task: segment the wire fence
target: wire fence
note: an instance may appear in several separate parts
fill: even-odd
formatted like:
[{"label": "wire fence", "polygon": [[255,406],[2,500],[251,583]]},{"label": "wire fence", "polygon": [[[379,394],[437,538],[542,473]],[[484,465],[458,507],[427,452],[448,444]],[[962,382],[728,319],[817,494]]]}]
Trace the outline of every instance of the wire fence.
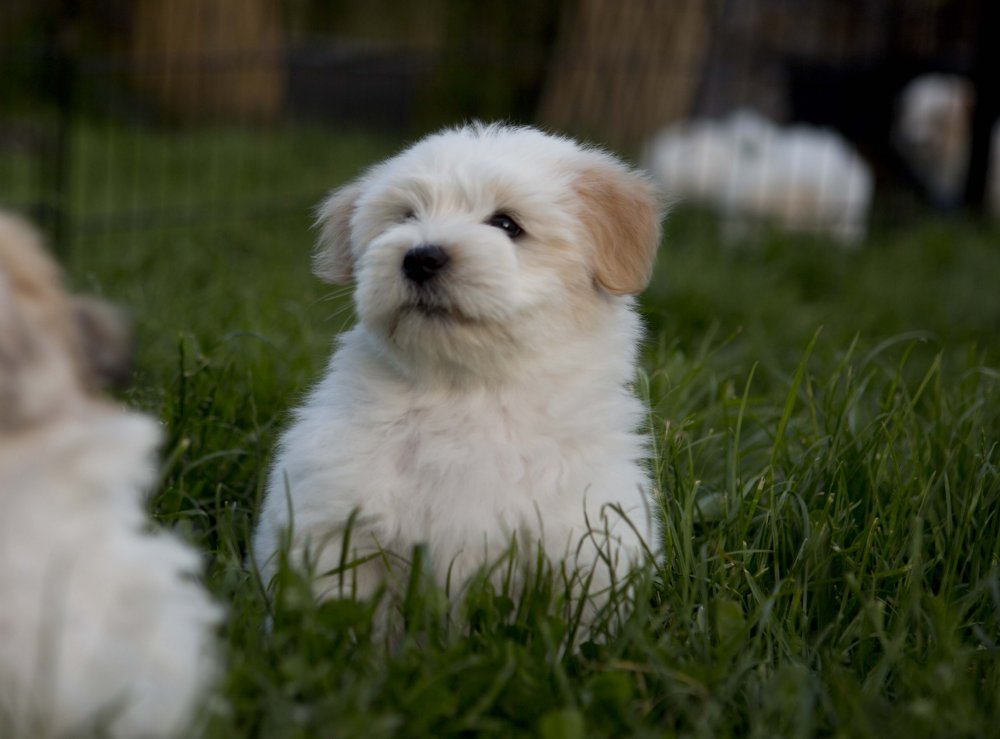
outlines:
[{"label": "wire fence", "polygon": [[[111,230],[157,228],[302,214],[332,182],[324,181],[325,143],[338,136],[359,143],[358,133],[397,143],[440,125],[477,117],[539,123],[607,144],[639,160],[678,198],[702,203],[728,216],[735,234],[746,216],[767,215],[791,227],[824,218],[867,218],[872,199],[893,203],[893,192],[938,208],[989,209],[999,166],[995,125],[1000,109],[1000,88],[991,81],[1000,59],[991,35],[1000,25],[1000,6],[987,0],[566,0],[404,3],[390,0],[328,4],[306,0],[142,0],[136,3],[9,0],[0,11],[0,205],[26,211],[41,222],[61,250],[69,249],[75,236]],[[813,190],[813,205],[795,205]]]}]

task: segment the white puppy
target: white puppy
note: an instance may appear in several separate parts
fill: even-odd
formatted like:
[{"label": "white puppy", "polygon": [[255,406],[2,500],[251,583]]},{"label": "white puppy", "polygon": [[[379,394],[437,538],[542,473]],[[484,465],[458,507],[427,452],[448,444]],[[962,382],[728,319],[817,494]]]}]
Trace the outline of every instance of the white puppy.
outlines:
[{"label": "white puppy", "polygon": [[864,238],[874,190],[873,174],[863,159],[842,137],[832,130],[802,125],[780,126],[750,111],[738,111],[722,121],[694,120],[673,125],[659,132],[646,149],[646,166],[670,197],[715,207],[723,217],[726,237],[735,243],[744,240],[758,222],[765,221],[790,232],[825,234],[845,245],[856,245]]},{"label": "white puppy", "polygon": [[[392,588],[416,544],[426,544],[431,572],[439,584],[459,587],[470,575],[507,552],[514,539],[525,562],[542,551],[549,562],[593,578],[588,591],[595,598],[655,546],[658,532],[651,509],[643,404],[630,392],[641,328],[632,297],[647,285],[660,235],[658,204],[646,179],[603,152],[529,128],[474,125],[433,135],[333,193],[320,209],[322,231],[315,264],[318,276],[337,284],[355,279],[358,324],[341,338],[323,379],[312,391],[281,440],[255,538],[255,559],[266,579],[272,577],[288,529],[292,562],[313,566],[319,596],[369,595],[383,582]],[[343,532],[357,511],[347,542]]]},{"label": "white puppy", "polygon": [[[972,117],[975,105],[975,91],[970,80],[959,75],[932,73],[915,77],[901,91],[897,105],[897,116],[893,132],[893,144],[909,163],[914,173],[924,185],[933,202],[939,206],[955,206],[961,202],[968,173],[972,139]],[[987,171],[986,202],[988,213],[1000,218],[1000,121],[992,128]]]},{"label": "white puppy", "polygon": [[971,126],[975,95],[974,88],[969,80],[958,75],[940,74],[925,74],[912,79],[901,91],[897,103],[897,117],[894,123],[893,143],[913,168],[914,173],[926,187],[933,202],[940,206],[955,206],[961,202],[968,169],[971,138]]},{"label": "white puppy", "polygon": [[118,408],[96,396],[103,378],[122,367],[125,334],[113,312],[96,301],[68,297],[62,290],[58,269],[42,250],[36,234],[23,222],[0,213],[0,735],[31,737],[102,734],[126,737],[175,735],[185,728],[212,672],[211,633],[221,614],[192,576],[200,567],[197,553],[171,535],[150,531],[142,499],[154,477],[154,452],[161,434],[153,420]]}]

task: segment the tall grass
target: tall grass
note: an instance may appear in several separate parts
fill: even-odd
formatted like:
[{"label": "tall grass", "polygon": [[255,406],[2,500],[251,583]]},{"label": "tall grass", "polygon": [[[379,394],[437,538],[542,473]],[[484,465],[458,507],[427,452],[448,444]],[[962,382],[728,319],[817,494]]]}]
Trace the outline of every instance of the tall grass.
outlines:
[{"label": "tall grass", "polygon": [[[961,220],[925,220],[904,228],[877,231],[862,251],[842,251],[824,242],[768,236],[747,249],[726,248],[703,215],[678,213],[669,225],[656,277],[642,304],[650,329],[637,389],[649,399],[665,545],[619,605],[625,620],[570,649],[572,620],[556,577],[542,575],[524,590],[474,585],[456,614],[438,588],[415,576],[404,601],[406,632],[389,646],[374,629],[376,603],[347,600],[316,604],[303,577],[285,569],[277,595],[269,598],[243,562],[274,438],[290,407],[321,369],[334,334],[351,320],[349,295],[322,286],[308,275],[309,215],[305,210],[284,217],[139,220],[111,230],[96,227],[76,232],[67,266],[75,283],[113,298],[133,311],[139,338],[138,377],[125,400],[162,418],[166,432],[163,475],[150,506],[162,524],[179,529],[206,552],[208,584],[230,611],[223,637],[227,671],[197,732],[208,737],[527,735],[550,737],[607,736],[989,736],[1000,711],[1000,290],[1000,241],[996,230]],[[254,197],[293,192],[305,203],[392,148],[389,142],[278,130],[266,134],[130,134],[128,152],[102,150],[106,130],[80,133],[77,215],[101,214],[94,201],[146,213],[217,203],[232,161],[218,152],[256,152]],[[214,179],[190,175],[200,158],[221,157]]]}]

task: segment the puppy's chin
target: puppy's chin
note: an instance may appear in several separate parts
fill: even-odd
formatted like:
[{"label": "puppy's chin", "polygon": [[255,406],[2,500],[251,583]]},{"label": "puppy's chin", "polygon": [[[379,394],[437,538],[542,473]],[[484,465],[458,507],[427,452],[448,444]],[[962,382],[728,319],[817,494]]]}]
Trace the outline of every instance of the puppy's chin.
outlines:
[{"label": "puppy's chin", "polygon": [[417,321],[424,320],[445,324],[440,328],[447,328],[451,324],[457,324],[472,325],[484,322],[480,319],[466,314],[459,307],[431,297],[420,295],[405,303],[397,310],[394,322],[394,328],[390,335],[396,331],[401,324],[410,319]]},{"label": "puppy's chin", "polygon": [[515,373],[515,366],[520,355],[518,338],[510,331],[508,324],[466,314],[458,307],[428,300],[415,300],[404,303],[391,313],[379,319],[362,320],[362,324],[379,342],[403,374],[416,381],[431,385],[465,386],[481,384],[499,384]]}]

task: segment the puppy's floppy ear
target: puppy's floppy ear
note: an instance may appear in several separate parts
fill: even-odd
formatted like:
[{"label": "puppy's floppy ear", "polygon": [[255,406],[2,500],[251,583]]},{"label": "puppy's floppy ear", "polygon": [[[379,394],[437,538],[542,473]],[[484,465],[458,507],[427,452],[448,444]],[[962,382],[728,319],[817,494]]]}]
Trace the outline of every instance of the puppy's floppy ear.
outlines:
[{"label": "puppy's floppy ear", "polygon": [[317,226],[321,229],[313,259],[313,271],[315,275],[326,281],[333,283],[349,283],[353,276],[353,255],[351,245],[351,220],[363,187],[357,182],[352,182],[332,192],[329,196],[318,208]]},{"label": "puppy's floppy ear", "polygon": [[130,331],[126,322],[120,312],[110,305],[96,298],[79,296],[72,299],[72,308],[77,334],[83,374],[87,387],[93,390],[106,387],[125,387],[128,383],[132,369],[132,351]]},{"label": "puppy's floppy ear", "polygon": [[606,291],[616,295],[637,294],[645,288],[650,278],[661,233],[661,210],[655,188],[645,177],[609,157],[602,154],[595,157],[577,173],[573,186],[581,202],[581,218],[594,243],[593,266],[595,282]]}]

